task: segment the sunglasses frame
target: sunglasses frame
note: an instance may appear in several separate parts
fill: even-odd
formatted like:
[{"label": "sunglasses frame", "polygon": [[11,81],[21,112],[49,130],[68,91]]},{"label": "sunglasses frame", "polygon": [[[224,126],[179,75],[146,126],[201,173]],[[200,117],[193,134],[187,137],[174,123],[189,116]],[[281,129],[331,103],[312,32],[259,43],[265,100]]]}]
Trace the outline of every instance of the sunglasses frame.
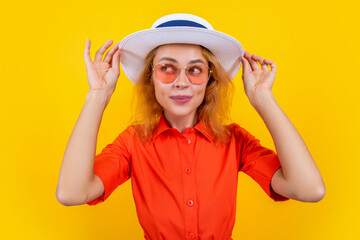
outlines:
[{"label": "sunglasses frame", "polygon": [[[207,81],[211,78],[211,75],[213,71],[207,66],[204,64],[193,64],[186,67],[174,66],[176,65],[165,63],[157,63],[152,69],[153,74],[155,70],[158,65],[164,65],[162,66],[168,65],[172,65],[177,68],[177,75],[175,79],[171,82],[167,83],[163,82],[160,80],[161,82],[166,84],[170,84],[177,80],[180,75],[181,71],[180,69],[184,68],[185,70],[185,74],[190,83],[194,85],[200,85]],[[189,77],[188,74],[188,68],[192,66],[199,66],[199,65],[207,67],[209,71],[208,70],[209,75],[207,80],[202,83],[198,84],[192,82]],[[156,77],[156,72],[155,75],[154,73],[155,77]]]}]

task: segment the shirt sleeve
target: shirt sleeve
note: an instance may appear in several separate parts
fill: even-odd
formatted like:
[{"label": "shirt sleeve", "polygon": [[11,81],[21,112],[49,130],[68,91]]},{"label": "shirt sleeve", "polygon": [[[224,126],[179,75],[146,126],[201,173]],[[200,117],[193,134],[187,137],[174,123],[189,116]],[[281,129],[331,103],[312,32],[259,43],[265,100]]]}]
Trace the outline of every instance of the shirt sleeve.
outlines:
[{"label": "shirt sleeve", "polygon": [[106,200],[115,189],[120,185],[129,179],[131,175],[130,168],[130,155],[123,139],[122,136],[126,130],[125,130],[111,143],[106,146],[101,152],[95,156],[94,165],[94,173],[100,178],[103,183],[105,189],[104,194],[86,204],[90,205],[96,205]]},{"label": "shirt sleeve", "polygon": [[275,201],[285,201],[290,199],[277,193],[272,189],[271,185],[271,181],[272,177],[276,171],[281,167],[277,154],[272,150],[265,147],[260,144],[260,140],[256,138],[243,128],[236,124],[235,129],[235,133],[240,140],[238,143],[241,150],[240,157],[239,171],[242,171],[256,181],[266,193],[267,195]]}]

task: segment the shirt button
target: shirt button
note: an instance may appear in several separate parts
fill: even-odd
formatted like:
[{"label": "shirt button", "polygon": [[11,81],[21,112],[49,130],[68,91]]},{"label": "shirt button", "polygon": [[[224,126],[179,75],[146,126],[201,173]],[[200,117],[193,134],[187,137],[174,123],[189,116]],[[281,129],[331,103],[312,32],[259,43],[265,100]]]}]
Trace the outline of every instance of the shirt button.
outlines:
[{"label": "shirt button", "polygon": [[191,142],[191,140],[189,139],[187,141],[189,145]]},{"label": "shirt button", "polygon": [[194,239],[195,238],[195,234],[192,232],[191,231],[188,235],[190,239]]},{"label": "shirt button", "polygon": [[192,206],[194,204],[193,200],[188,200],[187,203],[188,206]]},{"label": "shirt button", "polygon": [[185,168],[185,173],[189,174],[191,172],[190,168]]}]

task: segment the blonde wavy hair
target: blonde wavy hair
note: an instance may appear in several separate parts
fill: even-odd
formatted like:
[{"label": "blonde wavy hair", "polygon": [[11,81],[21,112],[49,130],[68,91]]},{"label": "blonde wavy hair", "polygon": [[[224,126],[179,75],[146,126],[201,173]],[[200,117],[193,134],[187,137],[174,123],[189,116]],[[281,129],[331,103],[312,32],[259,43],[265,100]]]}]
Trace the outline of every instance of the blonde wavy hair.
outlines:
[{"label": "blonde wavy hair", "polygon": [[[231,133],[229,129],[226,125],[230,122],[230,109],[234,91],[234,87],[229,74],[221,65],[213,54],[205,47],[201,46],[203,56],[208,60],[210,69],[213,71],[206,87],[204,99],[197,109],[197,120],[203,119],[205,130],[217,146],[221,143],[226,143],[230,141]],[[133,89],[132,108],[135,108],[135,114],[132,114],[131,124],[135,132],[139,137],[142,143],[150,141],[159,120],[164,109],[156,100],[154,84],[151,80],[153,60],[160,45],[149,52],[145,60],[145,66],[140,76]]]}]

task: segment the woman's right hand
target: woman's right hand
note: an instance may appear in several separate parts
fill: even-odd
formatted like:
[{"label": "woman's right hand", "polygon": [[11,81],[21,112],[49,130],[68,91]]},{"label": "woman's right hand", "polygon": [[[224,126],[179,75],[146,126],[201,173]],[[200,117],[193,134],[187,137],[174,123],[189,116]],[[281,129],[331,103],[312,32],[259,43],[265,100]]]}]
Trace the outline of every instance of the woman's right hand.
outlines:
[{"label": "woman's right hand", "polygon": [[118,43],[113,46],[106,54],[103,61],[102,60],[104,54],[106,50],[110,47],[112,43],[111,39],[106,42],[95,54],[94,63],[91,59],[90,54],[90,50],[91,40],[87,39],[84,53],[84,57],[86,66],[87,75],[90,91],[95,90],[103,90],[108,93],[112,94],[115,90],[116,84],[120,74],[120,49],[118,49]]}]

